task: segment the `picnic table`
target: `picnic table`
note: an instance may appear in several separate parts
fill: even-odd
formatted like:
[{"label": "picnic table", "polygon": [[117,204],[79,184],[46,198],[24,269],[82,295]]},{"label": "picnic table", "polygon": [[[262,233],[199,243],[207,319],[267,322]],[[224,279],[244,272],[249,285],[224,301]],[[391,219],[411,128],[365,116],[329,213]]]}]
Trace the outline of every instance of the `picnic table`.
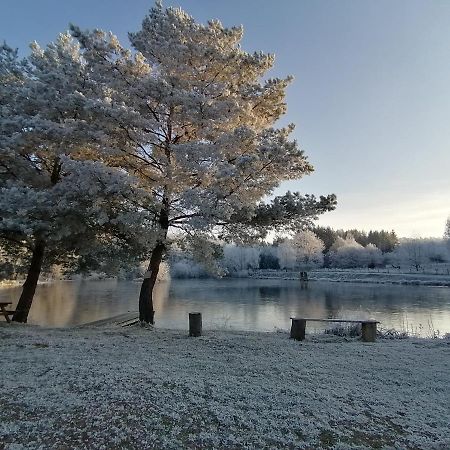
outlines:
[{"label": "picnic table", "polygon": [[8,310],[6,308],[7,306],[12,304],[12,302],[0,302],[0,312],[5,318],[8,323],[12,322],[11,321],[11,318],[10,320],[9,315],[13,315],[14,313],[14,311]]}]

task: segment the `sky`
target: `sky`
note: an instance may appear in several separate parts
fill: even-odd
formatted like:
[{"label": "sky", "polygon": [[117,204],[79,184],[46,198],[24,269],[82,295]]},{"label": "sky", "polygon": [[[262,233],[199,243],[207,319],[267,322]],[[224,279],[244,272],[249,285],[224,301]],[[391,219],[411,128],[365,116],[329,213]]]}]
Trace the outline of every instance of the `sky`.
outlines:
[{"label": "sky", "polygon": [[[322,216],[318,224],[335,228],[382,229],[394,229],[400,237],[441,237],[450,211],[450,0],[281,0],[277,1],[261,0],[179,0],[163,2],[165,6],[180,6],[202,23],[210,19],[220,19],[225,26],[243,25],[245,33],[242,46],[246,51],[262,51],[276,54],[276,63],[269,76],[293,75],[295,79],[287,93],[288,112],[284,121],[296,124],[294,135],[315,167],[315,173],[301,180],[283,183],[275,194],[280,194],[288,189],[316,195],[334,193],[338,196],[338,209]],[[128,31],[137,31],[145,15],[153,4],[152,0],[38,0],[2,0],[0,19],[0,39],[19,49],[23,55],[28,54],[28,44],[35,40],[44,46],[73,23],[83,28],[100,28],[112,31],[125,43]]]}]

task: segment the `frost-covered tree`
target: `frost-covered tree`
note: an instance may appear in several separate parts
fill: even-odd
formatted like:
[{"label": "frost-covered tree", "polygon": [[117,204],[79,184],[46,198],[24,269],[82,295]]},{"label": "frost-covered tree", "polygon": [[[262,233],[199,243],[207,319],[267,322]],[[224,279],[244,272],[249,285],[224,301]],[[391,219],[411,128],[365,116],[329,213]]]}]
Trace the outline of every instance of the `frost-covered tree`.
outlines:
[{"label": "frost-covered tree", "polygon": [[23,260],[28,260],[27,275],[13,320],[26,322],[42,267],[54,263],[76,265],[82,268],[97,267],[100,261],[110,260],[120,249],[122,259],[139,252],[140,226],[145,224],[145,217],[129,198],[146,195],[135,184],[135,178],[118,168],[109,168],[101,161],[90,161],[95,155],[95,150],[83,129],[90,119],[84,107],[84,93],[86,89],[86,67],[77,44],[69,34],[63,34],[45,49],[33,43],[31,55],[24,61],[18,61],[17,52],[4,45],[0,49],[0,97],[2,101],[0,108],[0,244],[3,252],[11,258],[17,255]]},{"label": "frost-covered tree", "polygon": [[446,243],[445,239],[425,238],[409,238],[407,239],[401,239],[400,244],[395,250],[392,255],[392,261],[398,265],[405,265],[414,267],[417,271],[425,266],[425,264],[436,263],[443,263],[449,261],[450,257],[449,253],[449,249]]},{"label": "frost-covered tree", "polygon": [[296,268],[297,258],[297,254],[296,250],[289,239],[285,239],[283,242],[279,243],[276,249],[279,262],[280,268],[288,270],[292,270]]},{"label": "frost-covered tree", "polygon": [[250,269],[257,269],[259,266],[259,249],[249,246],[225,245],[223,252],[223,263],[228,272],[239,272],[246,271]]},{"label": "frost-covered tree", "polygon": [[269,245],[263,245],[260,247],[259,264],[259,269],[263,269],[276,270],[280,269],[280,264],[277,247]]},{"label": "frost-covered tree", "polygon": [[350,236],[345,239],[338,237],[330,250],[330,262],[332,266],[342,268],[352,268],[363,267],[366,263],[365,248],[352,237]]},{"label": "frost-covered tree", "polygon": [[226,242],[262,238],[272,229],[294,231],[310,224],[316,216],[335,207],[335,195],[317,198],[313,196],[288,193],[267,203],[262,201],[283,180],[300,178],[314,170],[290,134],[294,127],[275,128],[274,124],[286,111],[285,90],[292,77],[265,79],[265,75],[274,65],[274,56],[259,52],[247,53],[240,47],[243,31],[241,27],[226,28],[216,19],[204,25],[198,23],[184,11],[174,8],[164,9],[158,2],[143,21],[141,30],[129,35],[134,52],[125,49],[114,35],[98,30],[86,33],[72,26],[72,33],[81,43],[91,78],[90,88],[96,92],[91,97],[89,113],[95,116],[95,127],[104,134],[97,142],[117,156],[117,163],[140,177],[141,185],[152,197],[152,202],[146,207],[153,215],[157,232],[147,273],[140,291],[139,308],[141,321],[154,323],[152,293],[160,265],[168,245],[171,230],[185,235],[196,251],[208,257],[212,254],[206,243],[218,237]]},{"label": "frost-covered tree", "polygon": [[370,268],[374,268],[383,264],[383,258],[382,251],[375,246],[375,245],[370,243],[365,247],[364,252],[365,262],[364,260],[365,265]]},{"label": "frost-covered tree", "polygon": [[317,226],[312,229],[312,230],[319,239],[323,242],[325,246],[324,251],[326,254],[330,249],[331,247],[334,243],[337,237],[337,234],[335,230],[334,230],[330,227],[325,227]]},{"label": "frost-covered tree", "polygon": [[298,233],[292,238],[291,242],[296,252],[296,260],[299,267],[307,268],[320,266],[323,262],[323,251],[325,247],[323,242],[315,235],[315,233],[309,230],[305,230]]},{"label": "frost-covered tree", "polygon": [[444,233],[444,239],[450,240],[450,217],[449,217],[446,222]]},{"label": "frost-covered tree", "polygon": [[418,271],[422,266],[425,262],[425,254],[421,238],[412,238],[410,239],[403,239],[400,241],[400,245],[397,252],[396,252],[399,259],[401,261],[405,264],[409,265],[413,267]]}]

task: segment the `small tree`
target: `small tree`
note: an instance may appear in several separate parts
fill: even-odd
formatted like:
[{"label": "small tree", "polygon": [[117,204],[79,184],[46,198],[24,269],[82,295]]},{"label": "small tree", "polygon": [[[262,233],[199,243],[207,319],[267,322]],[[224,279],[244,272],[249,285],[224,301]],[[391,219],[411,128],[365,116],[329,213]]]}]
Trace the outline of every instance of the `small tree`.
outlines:
[{"label": "small tree", "polygon": [[412,238],[410,239],[402,239],[394,254],[397,260],[403,264],[407,264],[413,267],[418,271],[421,268],[425,261],[424,242],[421,238]]},{"label": "small tree", "polygon": [[298,266],[305,268],[316,267],[323,264],[323,251],[325,247],[323,242],[315,235],[315,233],[309,230],[305,230],[298,233],[294,236],[291,242],[296,252],[296,259]]},{"label": "small tree", "polygon": [[278,244],[276,248],[279,261],[279,264],[282,269],[287,269],[292,270],[296,267],[297,259],[297,254],[296,250],[293,246],[291,240],[285,239],[284,241]]},{"label": "small tree", "polygon": [[368,268],[374,268],[378,266],[382,265],[383,259],[382,253],[380,249],[379,249],[373,244],[368,244],[365,248],[365,252],[366,264]]},{"label": "small tree", "polygon": [[257,248],[251,246],[247,246],[225,245],[223,252],[223,258],[224,264],[226,268],[229,272],[239,272],[246,271],[250,269],[255,269],[259,267],[259,252]]},{"label": "small tree", "polygon": [[245,240],[263,238],[269,230],[298,230],[311,223],[317,215],[335,208],[335,195],[319,198],[288,193],[267,203],[261,202],[283,180],[302,178],[313,170],[297,143],[289,138],[294,125],[279,129],[272,127],[286,111],[285,90],[292,77],[263,80],[264,75],[275,64],[273,55],[245,52],[240,47],[243,31],[241,27],[224,28],[217,19],[201,25],[182,10],[171,8],[164,10],[159,1],[143,21],[141,31],[129,34],[134,53],[126,50],[113,35],[101,31],[83,32],[72,26],[72,32],[84,50],[83,56],[89,67],[91,99],[89,113],[96,117],[95,124],[97,142],[117,157],[117,164],[139,176],[141,185],[153,200],[144,206],[154,217],[154,226],[157,231],[146,276],[141,287],[139,302],[140,321],[154,323],[152,292],[161,262],[168,246],[171,230],[184,234],[199,256],[208,258],[212,252],[205,243],[218,238],[239,243]]}]

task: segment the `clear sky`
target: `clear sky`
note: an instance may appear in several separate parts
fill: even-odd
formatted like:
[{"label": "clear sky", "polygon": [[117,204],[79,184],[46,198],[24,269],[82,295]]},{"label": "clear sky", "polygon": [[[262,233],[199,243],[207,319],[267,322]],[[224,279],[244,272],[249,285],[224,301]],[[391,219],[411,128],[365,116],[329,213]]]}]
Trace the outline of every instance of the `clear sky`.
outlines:
[{"label": "clear sky", "polygon": [[[445,222],[450,210],[450,1],[428,0],[226,0],[180,0],[163,2],[165,6],[180,6],[202,22],[217,17],[227,26],[243,24],[245,32],[243,46],[247,51],[262,50],[277,55],[274,76],[292,74],[296,79],[288,91],[288,121],[297,124],[295,136],[317,169],[312,175],[300,181],[283,184],[282,188],[318,194],[335,192],[338,197],[338,209],[320,218],[320,224],[340,228],[395,229],[400,236],[442,236]],[[137,31],[145,14],[154,2],[150,0],[79,0],[75,1],[47,0],[2,0],[0,19],[0,39],[26,53],[28,43],[34,40],[45,45],[72,22],[83,28],[101,28],[113,31],[125,43],[128,31]]]}]

